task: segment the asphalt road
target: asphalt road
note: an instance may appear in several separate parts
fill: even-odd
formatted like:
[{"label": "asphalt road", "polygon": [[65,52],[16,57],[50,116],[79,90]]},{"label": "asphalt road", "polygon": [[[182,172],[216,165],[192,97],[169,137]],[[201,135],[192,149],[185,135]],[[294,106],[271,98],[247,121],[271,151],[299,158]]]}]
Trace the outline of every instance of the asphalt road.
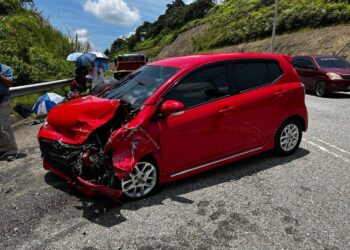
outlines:
[{"label": "asphalt road", "polygon": [[0,249],[254,249],[350,249],[350,94],[337,94],[326,99],[308,95],[307,102],[310,123],[309,130],[304,136],[301,147],[293,156],[282,158],[267,153],[248,159],[178,182],[163,186],[160,192],[149,198],[135,202],[128,202],[117,208],[104,198],[86,198],[55,176],[42,169],[39,149],[35,138],[38,126],[24,127],[16,131],[16,138],[22,150],[27,156],[12,163],[0,162]]}]

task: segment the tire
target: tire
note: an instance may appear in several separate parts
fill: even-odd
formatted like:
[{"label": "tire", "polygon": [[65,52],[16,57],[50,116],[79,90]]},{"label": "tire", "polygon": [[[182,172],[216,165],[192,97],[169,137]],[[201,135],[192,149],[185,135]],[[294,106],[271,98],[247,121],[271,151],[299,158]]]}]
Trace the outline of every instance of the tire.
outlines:
[{"label": "tire", "polygon": [[139,161],[135,166],[133,171],[127,179],[121,181],[121,188],[123,192],[124,197],[131,200],[136,200],[144,198],[151,195],[158,189],[159,183],[159,176],[158,169],[155,163],[148,161]]},{"label": "tire", "polygon": [[275,150],[277,154],[283,156],[287,156],[293,154],[298,148],[300,144],[302,137],[302,128],[300,122],[294,119],[289,119],[282,124],[278,130],[276,135],[275,138]]},{"label": "tire", "polygon": [[325,97],[327,93],[327,86],[325,82],[321,81],[319,81],[318,83],[317,81],[315,88],[315,92],[316,96],[321,97]]}]

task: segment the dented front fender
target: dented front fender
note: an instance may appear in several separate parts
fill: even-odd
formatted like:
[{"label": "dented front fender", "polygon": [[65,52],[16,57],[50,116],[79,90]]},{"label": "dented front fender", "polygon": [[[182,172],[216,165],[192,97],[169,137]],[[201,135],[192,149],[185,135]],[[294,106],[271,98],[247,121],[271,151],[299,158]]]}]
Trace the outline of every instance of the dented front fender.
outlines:
[{"label": "dented front fender", "polygon": [[141,159],[146,155],[155,151],[159,149],[159,147],[155,140],[140,126],[139,127],[129,128],[125,126],[117,130],[112,133],[105,148],[105,152],[112,152],[112,163],[115,170],[116,176],[120,179],[124,179],[128,177],[133,170],[137,162]]}]

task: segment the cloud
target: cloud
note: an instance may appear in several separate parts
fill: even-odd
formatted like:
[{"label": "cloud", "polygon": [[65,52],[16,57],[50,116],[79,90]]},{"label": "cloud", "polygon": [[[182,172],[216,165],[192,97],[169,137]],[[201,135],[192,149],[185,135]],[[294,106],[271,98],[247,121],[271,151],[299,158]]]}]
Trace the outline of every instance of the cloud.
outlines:
[{"label": "cloud", "polygon": [[134,8],[130,8],[123,0],[87,0],[84,6],[84,10],[110,23],[118,25],[128,25],[136,23],[140,21],[140,15],[138,9]]},{"label": "cloud", "polygon": [[76,36],[77,34],[78,40],[79,42],[84,43],[88,42],[89,38],[88,37],[88,30],[86,29],[78,29],[74,31],[74,36]]},{"label": "cloud", "polygon": [[89,43],[92,49],[95,50],[100,50],[100,48],[96,47],[96,46],[91,40],[88,34],[89,33],[87,29],[83,28],[82,29],[78,29],[73,31],[74,36],[73,39],[75,40],[76,35],[78,38],[78,42],[83,43],[81,44]]}]

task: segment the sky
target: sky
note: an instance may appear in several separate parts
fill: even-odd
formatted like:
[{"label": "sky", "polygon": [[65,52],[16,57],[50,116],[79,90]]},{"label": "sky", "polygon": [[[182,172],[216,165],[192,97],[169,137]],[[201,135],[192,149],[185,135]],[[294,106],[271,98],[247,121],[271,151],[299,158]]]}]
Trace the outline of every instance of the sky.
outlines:
[{"label": "sky", "polygon": [[[77,34],[80,41],[83,42],[89,41],[95,50],[103,51],[111,45],[116,38],[124,36],[128,36],[134,32],[137,27],[141,25],[144,21],[153,22],[157,20],[158,16],[164,13],[167,4],[172,2],[172,0],[34,0],[37,9],[45,15],[53,26],[64,33],[73,37]],[[193,2],[193,0],[183,0],[187,4]]]}]

